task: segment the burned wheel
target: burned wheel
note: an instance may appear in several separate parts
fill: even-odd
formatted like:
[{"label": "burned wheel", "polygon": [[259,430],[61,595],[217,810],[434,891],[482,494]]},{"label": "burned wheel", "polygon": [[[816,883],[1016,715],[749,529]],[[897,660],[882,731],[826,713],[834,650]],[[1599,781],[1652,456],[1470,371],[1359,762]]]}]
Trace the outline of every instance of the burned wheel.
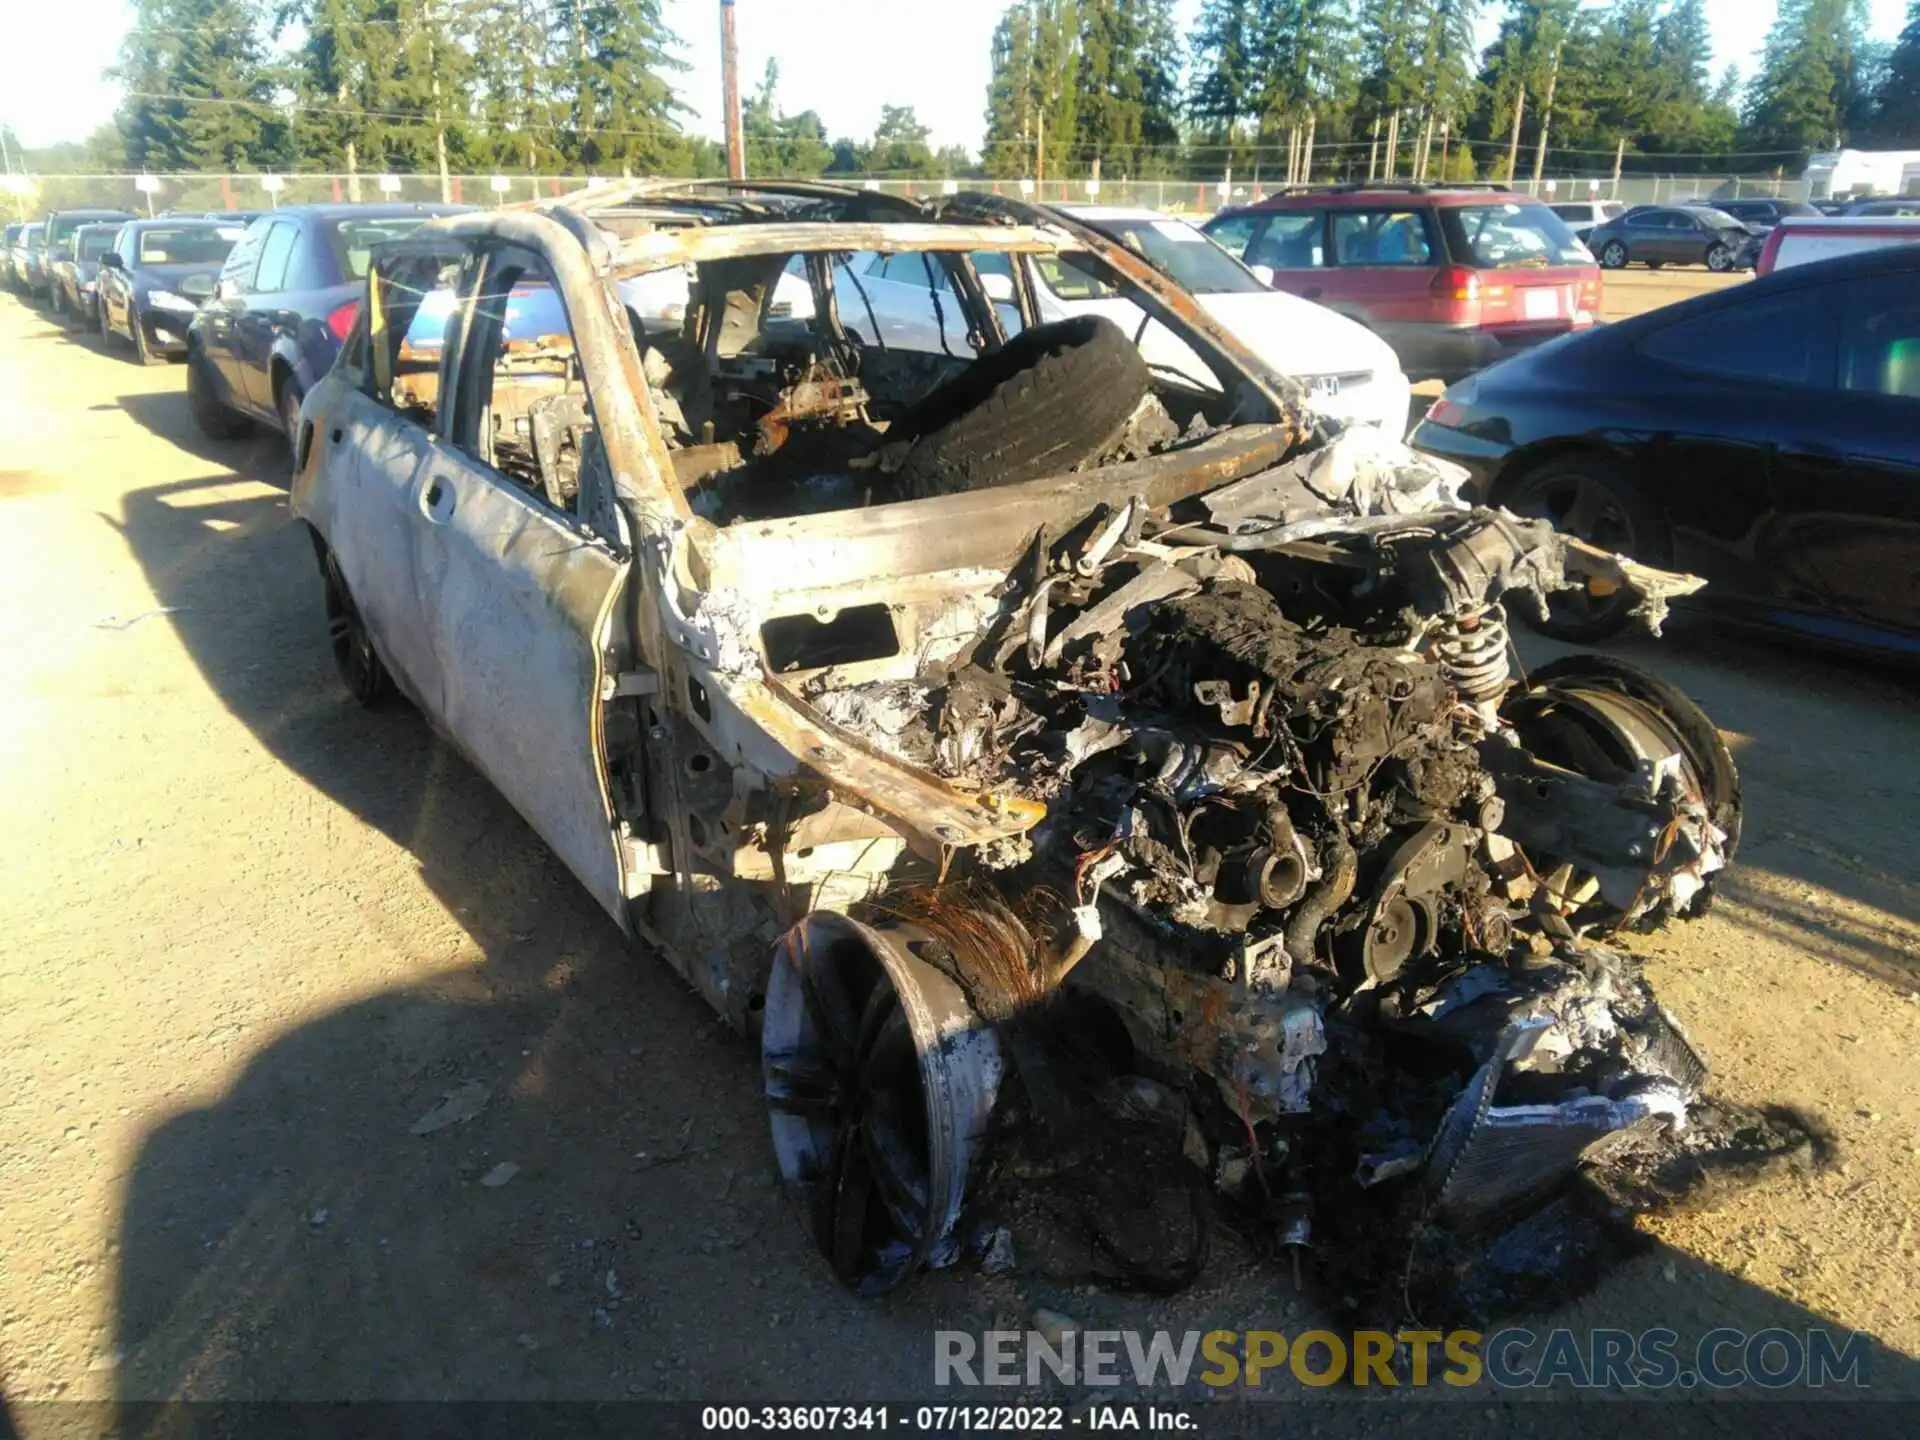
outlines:
[{"label": "burned wheel", "polygon": [[926,937],[909,924],[867,924],[831,912],[816,912],[790,929],[777,946],[767,992],[762,1037],[765,1092],[779,1168],[816,1244],[841,1282],[867,1295],[892,1290],[925,1266],[949,1264],[957,1252],[956,1228],[971,1166],[991,1115],[1002,1069],[997,1039],[977,1018],[956,983],[914,953]]},{"label": "burned wheel", "polygon": [[[1742,828],[1741,786],[1735,762],[1719,731],[1704,711],[1681,690],[1638,666],[1602,655],[1569,655],[1534,672],[1525,691],[1514,695],[1502,710],[1527,749],[1539,759],[1592,780],[1617,784],[1677,755],[1682,793],[1700,806],[1724,838],[1720,853],[1727,864],[1736,857]],[[1557,889],[1569,898],[1589,892],[1593,878],[1549,855],[1530,856],[1543,875],[1566,867]],[[1577,918],[1603,932],[1619,927],[1602,900],[1585,902],[1585,913]],[[1710,878],[1684,904],[1674,907],[1683,918],[1704,914],[1712,900]],[[1664,905],[1649,912],[1640,923],[1643,928],[1669,914]]]},{"label": "burned wheel", "polygon": [[364,706],[375,709],[387,703],[394,697],[395,689],[390,675],[380,658],[335,561],[328,555],[323,562],[326,610],[330,644],[338,672],[349,693]]}]

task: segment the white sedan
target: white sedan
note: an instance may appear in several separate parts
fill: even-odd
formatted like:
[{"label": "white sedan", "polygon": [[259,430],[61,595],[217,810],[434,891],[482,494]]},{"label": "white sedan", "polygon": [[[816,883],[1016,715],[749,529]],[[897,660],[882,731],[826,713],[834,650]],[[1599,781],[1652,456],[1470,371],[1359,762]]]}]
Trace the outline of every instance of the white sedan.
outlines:
[{"label": "white sedan", "polygon": [[[1364,326],[1316,303],[1267,288],[1260,278],[1191,225],[1150,211],[1087,206],[1057,206],[1055,212],[1135,251],[1195,296],[1201,307],[1270,368],[1305,385],[1315,411],[1350,424],[1372,425],[1397,440],[1407,431],[1410,385],[1389,345]],[[844,326],[858,334],[878,328],[877,341],[892,347],[971,355],[962,309],[922,254],[856,253],[835,268],[836,303]],[[1034,259],[982,252],[971,257],[1010,334],[1021,322],[1013,298],[1012,263],[1025,263],[1043,321],[1087,314],[1105,315],[1133,337],[1151,367],[1185,376],[1198,387],[1217,388],[1217,381],[1195,353],[1166,327],[1066,253]]]}]

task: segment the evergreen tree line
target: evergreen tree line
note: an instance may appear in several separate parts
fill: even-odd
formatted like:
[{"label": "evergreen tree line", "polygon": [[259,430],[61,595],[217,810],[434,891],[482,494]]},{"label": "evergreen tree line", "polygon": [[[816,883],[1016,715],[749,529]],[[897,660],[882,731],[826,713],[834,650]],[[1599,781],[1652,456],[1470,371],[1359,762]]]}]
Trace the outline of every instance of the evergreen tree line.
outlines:
[{"label": "evergreen tree line", "polygon": [[[742,103],[749,172],[760,175],[1068,177],[1327,180],[1369,175],[1468,178],[1611,172],[1794,172],[1809,152],[1846,144],[1920,149],[1920,0],[1892,46],[1867,40],[1866,0],[1777,0],[1777,17],[1747,85],[1731,66],[1714,75],[1705,0],[1201,0],[1192,34],[1179,33],[1174,0],[1013,0],[994,30],[982,151],[934,147],[911,106],[886,106],[871,138],[833,138],[817,112],[786,113],[773,63]],[[114,124],[57,157],[68,165],[153,171],[494,172],[711,175],[725,171],[722,144],[687,130],[679,42],[662,20],[660,0],[139,0],[115,72],[124,93]]]},{"label": "evergreen tree line", "polygon": [[[71,160],[160,172],[294,170],[340,173],[483,173],[722,174],[726,160],[720,140],[688,132],[688,108],[676,94],[685,65],[656,0],[140,0],[116,70],[124,98],[111,132],[91,137]],[[815,112],[787,115],[777,103],[777,68],[772,65],[742,108],[749,169],[756,174],[884,173],[933,175],[965,173],[972,157],[951,149],[935,153],[911,106],[886,107],[872,138],[832,140]]]},{"label": "evergreen tree line", "polygon": [[[994,175],[1103,175],[1135,177],[1240,175],[1292,182],[1365,176],[1471,179],[1610,172],[1793,171],[1813,151],[1851,145],[1920,148],[1920,0],[1912,0],[1908,25],[1892,47],[1867,40],[1866,0],[1782,0],[1750,84],[1731,65],[1713,75],[1706,0],[1202,0],[1194,34],[1175,36],[1169,0],[1015,0],[995,34],[983,164]],[[1498,21],[1490,44],[1478,45],[1484,21]]]}]

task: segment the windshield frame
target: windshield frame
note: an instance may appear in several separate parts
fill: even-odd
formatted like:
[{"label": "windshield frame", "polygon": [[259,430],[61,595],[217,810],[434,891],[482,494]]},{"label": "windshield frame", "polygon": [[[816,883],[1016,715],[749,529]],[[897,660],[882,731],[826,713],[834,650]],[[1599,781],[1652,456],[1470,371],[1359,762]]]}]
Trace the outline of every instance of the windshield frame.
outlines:
[{"label": "windshield frame", "polygon": [[[1155,215],[1121,218],[1071,216],[1109,241],[1136,254],[1177,285],[1194,296],[1243,293],[1272,293],[1245,265],[1207,237],[1199,228],[1176,218]],[[1216,272],[1223,281],[1230,277],[1233,283],[1197,285],[1154,252],[1158,247],[1134,243],[1134,237],[1141,231],[1152,232],[1165,248],[1165,257],[1185,256],[1190,250],[1200,267]],[[1167,231],[1174,227],[1190,232],[1190,237],[1174,238]]]}]

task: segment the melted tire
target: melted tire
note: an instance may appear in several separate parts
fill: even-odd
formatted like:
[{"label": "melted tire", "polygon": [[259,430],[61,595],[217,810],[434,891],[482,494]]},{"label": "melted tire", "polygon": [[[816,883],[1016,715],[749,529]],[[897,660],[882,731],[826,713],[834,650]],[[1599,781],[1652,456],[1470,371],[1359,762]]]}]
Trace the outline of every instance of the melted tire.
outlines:
[{"label": "melted tire", "polygon": [[1118,326],[1101,316],[1081,316],[1028,329],[931,393],[898,424],[901,435],[912,442],[899,467],[897,479],[908,498],[968,492],[1060,474],[1102,453],[1119,436],[1149,387],[1148,371],[1136,347]]}]

